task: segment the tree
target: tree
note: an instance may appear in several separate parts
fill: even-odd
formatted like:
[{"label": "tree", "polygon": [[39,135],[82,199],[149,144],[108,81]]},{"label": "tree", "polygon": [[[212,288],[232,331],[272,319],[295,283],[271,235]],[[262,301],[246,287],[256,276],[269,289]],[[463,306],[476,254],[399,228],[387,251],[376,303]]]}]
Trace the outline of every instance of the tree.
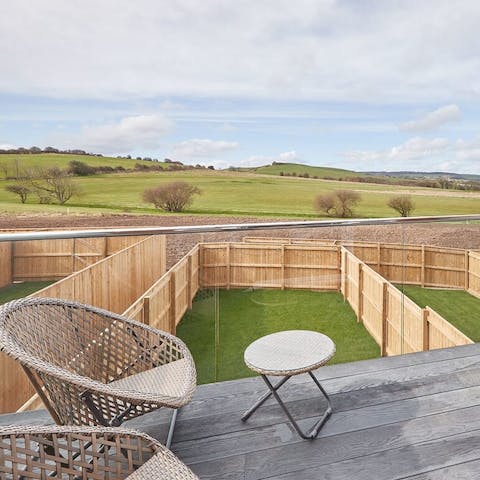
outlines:
[{"label": "tree", "polygon": [[29,193],[31,193],[31,189],[26,185],[22,183],[14,183],[16,184],[12,184],[5,187],[5,190],[18,195],[20,197],[21,203],[25,203],[27,199]]},{"label": "tree", "polygon": [[153,203],[155,207],[170,212],[182,212],[186,207],[192,203],[194,195],[202,193],[198,188],[183,181],[178,181],[151,188],[145,189],[143,193],[143,200],[148,203]]},{"label": "tree", "polygon": [[74,183],[68,172],[57,167],[53,167],[46,169],[38,168],[28,172],[26,177],[32,189],[38,196],[40,203],[49,203],[45,200],[50,199],[54,200],[61,205],[65,204],[71,197],[80,193],[78,185]]},{"label": "tree", "polygon": [[393,197],[388,201],[387,205],[391,208],[398,212],[402,217],[407,217],[411,214],[414,209],[414,204],[410,196],[406,195],[399,195],[394,197]]},{"label": "tree", "polygon": [[361,198],[357,192],[350,190],[336,190],[335,192],[323,195],[319,195],[315,198],[314,205],[315,209],[329,216],[342,217],[342,218],[351,217],[354,215],[354,208],[359,202]]}]

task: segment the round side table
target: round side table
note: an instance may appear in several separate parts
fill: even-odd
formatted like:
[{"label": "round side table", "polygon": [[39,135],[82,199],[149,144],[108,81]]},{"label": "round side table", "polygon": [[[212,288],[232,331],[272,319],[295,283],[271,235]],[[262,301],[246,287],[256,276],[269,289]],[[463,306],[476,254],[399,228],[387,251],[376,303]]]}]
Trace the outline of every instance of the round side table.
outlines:
[{"label": "round side table", "polygon": [[[335,345],[329,337],[319,332],[302,330],[291,330],[278,332],[259,338],[247,347],[244,354],[245,363],[250,369],[260,374],[269,389],[241,418],[245,422],[272,394],[282,408],[298,434],[305,439],[311,439],[315,438],[332,413],[331,403],[327,394],[313,373],[315,369],[319,368],[331,359],[335,353]],[[327,408],[322,416],[311,428],[308,432],[303,432],[280,397],[277,391],[290,377],[304,373],[308,373],[327,401]],[[273,385],[267,376],[279,376],[283,377],[279,382]]]}]

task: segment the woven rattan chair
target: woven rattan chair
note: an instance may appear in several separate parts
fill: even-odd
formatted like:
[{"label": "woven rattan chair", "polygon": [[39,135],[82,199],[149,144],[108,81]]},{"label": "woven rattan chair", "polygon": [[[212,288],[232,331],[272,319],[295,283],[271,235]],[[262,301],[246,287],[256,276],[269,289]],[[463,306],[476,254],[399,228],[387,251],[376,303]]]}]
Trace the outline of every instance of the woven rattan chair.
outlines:
[{"label": "woven rattan chair", "polygon": [[119,426],[122,422],[163,407],[174,408],[168,438],[166,444],[170,445],[178,409],[190,401],[196,386],[196,374],[194,362],[186,345],[177,337],[104,310],[70,301],[47,298],[27,298],[10,302],[0,307],[0,350],[20,362],[40,397],[58,425],[90,425]]},{"label": "woven rattan chair", "polygon": [[30,427],[8,426],[0,428],[0,477],[9,479],[80,478],[86,480],[113,479],[144,480],[199,480],[175,455],[151,437],[131,430],[102,427]]}]

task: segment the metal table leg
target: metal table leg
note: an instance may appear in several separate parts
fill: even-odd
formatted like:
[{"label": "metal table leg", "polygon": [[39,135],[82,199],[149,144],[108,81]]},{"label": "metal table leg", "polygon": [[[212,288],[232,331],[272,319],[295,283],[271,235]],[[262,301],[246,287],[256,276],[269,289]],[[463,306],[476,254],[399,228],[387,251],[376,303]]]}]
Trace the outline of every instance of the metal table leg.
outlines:
[{"label": "metal table leg", "polygon": [[274,385],[269,380],[266,375],[262,375],[262,377],[269,389],[250,409],[246,411],[242,417],[242,421],[246,421],[260,405],[262,405],[272,394],[285,413],[300,437],[304,439],[312,439],[316,438],[319,432],[332,413],[332,408],[330,398],[315,376],[312,372],[308,372],[310,376],[327,401],[327,408],[322,416],[311,428],[308,432],[303,432],[296,421],[291,414],[287,407],[278,394],[277,391],[291,376],[284,377],[281,381]]}]

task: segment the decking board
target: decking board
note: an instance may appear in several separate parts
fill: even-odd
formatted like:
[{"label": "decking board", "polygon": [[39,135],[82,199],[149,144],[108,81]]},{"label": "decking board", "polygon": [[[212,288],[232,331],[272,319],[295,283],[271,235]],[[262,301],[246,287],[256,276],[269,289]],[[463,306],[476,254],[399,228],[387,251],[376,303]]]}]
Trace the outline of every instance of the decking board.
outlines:
[{"label": "decking board", "polygon": [[[468,346],[324,367],[318,371],[318,376],[331,396],[334,413],[316,440],[306,441],[299,438],[277,404],[271,400],[257,411],[246,423],[240,421],[241,414],[265,389],[259,377],[200,386],[192,402],[180,411],[172,450],[204,479],[259,480],[265,479],[300,480],[330,479],[341,480],[391,480],[395,479],[436,480],[455,478],[480,478],[480,344]],[[307,377],[294,377],[279,391],[303,427],[309,426],[325,405],[318,400],[318,392]],[[161,440],[165,438],[170,415],[168,410],[161,410],[128,422],[128,426],[143,430]],[[45,411],[0,416],[0,423],[44,424],[50,421]]]}]

